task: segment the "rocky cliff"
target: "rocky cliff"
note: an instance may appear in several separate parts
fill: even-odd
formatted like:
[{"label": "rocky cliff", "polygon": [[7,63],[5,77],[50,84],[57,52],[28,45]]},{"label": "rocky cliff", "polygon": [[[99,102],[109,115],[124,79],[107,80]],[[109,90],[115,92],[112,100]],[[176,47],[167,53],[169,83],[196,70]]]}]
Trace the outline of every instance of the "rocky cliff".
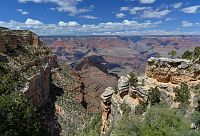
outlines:
[{"label": "rocky cliff", "polygon": [[30,31],[26,30],[12,30],[4,28],[0,28],[0,44],[1,42],[0,47],[0,52],[5,53],[9,50],[13,50],[17,48],[18,45],[23,44],[27,44],[35,46],[37,48],[39,48],[41,46],[41,42],[39,38],[39,36],[38,36],[34,33]]},{"label": "rocky cliff", "polygon": [[[160,93],[160,100],[161,100],[172,108],[178,108],[179,102],[175,101],[175,95],[174,88],[180,86],[180,84],[184,82],[188,84],[190,88],[200,83],[199,74],[200,76],[199,64],[183,59],[158,58],[150,58],[148,61],[148,65],[146,69],[145,75],[138,77],[137,82],[137,86],[133,87],[130,83],[131,76],[129,75],[125,76],[121,76],[118,82],[118,86],[115,90],[111,87],[106,88],[104,93],[101,94],[101,98],[102,102],[101,101],[102,113],[102,127],[101,131],[103,135],[117,125],[120,119],[124,112],[124,105],[128,106],[131,110],[130,114],[135,114],[135,111],[138,106],[143,104],[147,104],[149,100],[149,91],[153,88],[157,88]],[[191,98],[189,100],[189,105],[188,110],[188,114],[195,109],[195,92],[190,91]]]},{"label": "rocky cliff", "polygon": [[160,58],[150,58],[148,61],[148,66],[147,66],[145,74],[149,77],[155,79],[156,79],[160,82],[164,82],[166,83],[170,82],[174,84],[178,84],[182,82],[184,82],[197,81],[200,77],[200,64],[198,63],[193,63],[192,61],[183,59],[178,59]]},{"label": "rocky cliff", "polygon": [[93,55],[95,56],[86,57],[81,61],[77,64],[74,64],[74,67],[79,76],[80,80],[82,80],[82,92],[76,95],[76,97],[84,106],[88,111],[95,112],[100,111],[100,96],[103,92],[107,86],[112,86],[116,85],[117,80],[118,76],[115,74],[108,73],[109,65],[103,58],[104,57]]},{"label": "rocky cliff", "polygon": [[[0,28],[0,70],[4,70],[4,66],[7,71],[4,76],[6,80],[10,77],[12,79],[8,80],[8,81],[14,84],[14,88],[10,93],[14,93],[19,94],[26,97],[30,106],[34,108],[35,111],[39,112],[44,120],[45,128],[46,126],[52,135],[70,135],[75,134],[77,130],[82,128],[87,117],[86,111],[76,99],[74,95],[78,92],[81,92],[81,83],[78,78],[76,74],[66,65],[57,61],[57,57],[49,51],[49,49],[42,43],[37,35],[30,31],[22,30],[12,30],[5,28]],[[3,97],[7,93],[5,88],[0,88],[0,96],[3,92]],[[1,81],[2,85],[7,81]],[[4,110],[1,106],[0,110]],[[2,131],[0,128],[0,133]]]},{"label": "rocky cliff", "polygon": [[27,97],[30,101],[33,106],[37,108],[44,106],[48,99],[50,94],[51,78],[51,70],[53,70],[57,65],[57,57],[54,55],[50,55],[52,54],[45,53],[45,49],[48,52],[48,48],[47,50],[42,44],[37,35],[30,31],[14,30],[0,28],[0,49],[1,53],[5,54],[6,58],[4,57],[8,62],[8,63],[13,71],[10,72],[14,74],[16,74],[18,79],[19,77],[23,78],[25,84],[23,85],[22,83],[23,88],[21,88],[21,92],[23,92]]}]

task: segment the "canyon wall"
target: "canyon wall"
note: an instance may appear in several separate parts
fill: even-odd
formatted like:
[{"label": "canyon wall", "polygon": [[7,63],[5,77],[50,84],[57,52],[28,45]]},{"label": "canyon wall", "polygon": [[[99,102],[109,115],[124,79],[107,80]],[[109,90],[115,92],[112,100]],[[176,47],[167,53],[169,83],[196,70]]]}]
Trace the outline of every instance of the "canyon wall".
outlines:
[{"label": "canyon wall", "polygon": [[39,36],[32,32],[27,30],[12,30],[4,28],[0,28],[0,51],[1,53],[5,53],[9,50],[11,50],[16,49],[18,45],[23,44],[27,44],[32,45],[38,48],[39,47],[40,47],[42,43],[39,38]]},{"label": "canyon wall", "polygon": [[45,67],[41,69],[38,73],[29,78],[27,84],[26,82],[25,88],[21,90],[27,97],[30,101],[33,107],[38,108],[40,108],[46,104],[49,100],[50,95],[51,79],[51,72],[57,65],[57,57],[55,56],[51,57],[53,58],[49,58],[48,62],[47,62]]},{"label": "canyon wall", "polygon": [[[102,123],[101,134],[104,135],[110,129],[114,126],[116,126],[118,122],[123,114],[123,110],[124,106],[128,106],[131,110],[131,114],[135,114],[135,110],[137,106],[141,104],[148,103],[148,94],[150,89],[156,87],[160,92],[160,99],[171,107],[174,108],[178,108],[179,102],[174,101],[175,97],[175,93],[173,91],[175,87],[180,87],[180,83],[185,82],[190,86],[196,85],[200,83],[200,65],[197,63],[188,60],[182,59],[158,58],[151,58],[148,60],[148,64],[146,68],[145,75],[141,76],[138,76],[138,81],[136,87],[131,86],[129,82],[131,76],[129,75],[125,76],[121,76],[118,82],[118,86],[115,90],[111,87],[106,88],[104,94],[103,92],[101,96],[102,118]],[[195,106],[193,104],[194,100],[191,97],[189,107],[194,109]]]},{"label": "canyon wall", "polygon": [[[24,88],[19,91],[23,92],[26,95],[32,106],[38,109],[45,105],[46,102],[48,102],[50,94],[51,82],[51,74],[53,70],[57,67],[57,56],[46,53],[47,54],[43,53],[44,48],[45,48],[39,38],[36,34],[30,31],[26,30],[12,30],[5,28],[0,27],[0,52],[6,54],[4,55],[10,54],[9,61],[8,59],[9,63],[14,70],[17,75],[23,76],[24,80]],[[25,47],[29,47],[30,48],[25,48]],[[33,56],[29,55],[33,54]],[[20,60],[19,62],[16,60]]]},{"label": "canyon wall", "polygon": [[197,81],[200,77],[200,64],[191,62],[190,60],[180,59],[159,58],[153,58],[153,57],[148,60],[148,66],[147,66],[145,74],[149,77],[155,79],[156,79],[160,82],[164,82],[166,83],[170,82],[174,84],[178,84],[182,82]]}]

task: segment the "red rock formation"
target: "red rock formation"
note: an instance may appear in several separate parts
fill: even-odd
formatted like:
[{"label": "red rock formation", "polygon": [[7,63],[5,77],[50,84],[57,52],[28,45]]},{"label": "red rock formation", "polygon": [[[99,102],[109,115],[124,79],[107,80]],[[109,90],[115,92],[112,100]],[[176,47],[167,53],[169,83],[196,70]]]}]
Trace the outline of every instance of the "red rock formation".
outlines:
[{"label": "red rock formation", "polygon": [[116,85],[116,80],[117,78],[110,74],[108,74],[106,69],[104,65],[99,61],[94,61],[88,58],[87,60],[87,58],[83,60],[83,62],[78,65],[77,65],[75,69],[78,70],[78,76],[80,83],[80,91],[76,96],[76,97],[79,101],[84,102],[85,105],[89,105],[87,107],[88,110],[93,112],[95,111],[99,111],[101,106],[100,105],[100,96],[104,91],[107,86],[112,86]]},{"label": "red rock formation", "polygon": [[51,81],[51,69],[57,64],[57,60],[56,62],[54,57],[53,56],[54,61],[50,60],[53,58],[50,58],[49,63],[48,62],[45,68],[40,70],[40,72],[30,78],[26,84],[25,88],[22,90],[21,91],[27,96],[31,103],[34,107],[39,108],[41,107],[48,102],[50,93]]}]

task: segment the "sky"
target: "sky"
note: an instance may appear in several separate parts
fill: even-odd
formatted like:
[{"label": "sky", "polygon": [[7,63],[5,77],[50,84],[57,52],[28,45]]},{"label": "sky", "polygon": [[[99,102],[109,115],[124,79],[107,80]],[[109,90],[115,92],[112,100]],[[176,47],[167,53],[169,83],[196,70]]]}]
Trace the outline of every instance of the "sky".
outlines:
[{"label": "sky", "polygon": [[2,0],[0,6],[0,26],[12,29],[24,29],[33,31],[39,35],[43,36],[44,35],[172,35],[170,34],[177,35],[179,34],[184,35],[200,35],[200,0]]}]

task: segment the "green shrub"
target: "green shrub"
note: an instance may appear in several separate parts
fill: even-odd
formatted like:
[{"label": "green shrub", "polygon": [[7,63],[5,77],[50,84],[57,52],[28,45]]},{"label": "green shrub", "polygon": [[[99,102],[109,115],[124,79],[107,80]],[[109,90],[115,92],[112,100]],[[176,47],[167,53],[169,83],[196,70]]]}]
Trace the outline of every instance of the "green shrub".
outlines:
[{"label": "green shrub", "polygon": [[194,59],[195,59],[199,58],[200,54],[200,47],[195,47],[193,55],[194,55]]},{"label": "green shrub", "polygon": [[154,105],[160,102],[160,95],[161,95],[159,90],[156,86],[155,88],[151,88],[149,91],[148,96],[148,102],[152,105]]},{"label": "green shrub", "polygon": [[186,119],[178,114],[177,113],[176,111],[168,108],[168,107],[155,106],[148,110],[148,111],[146,115],[145,114],[145,119],[143,123],[142,134],[142,136],[181,136],[182,134],[187,135],[188,132],[189,134],[190,128],[190,123],[186,121]]},{"label": "green shrub", "polygon": [[11,76],[7,74],[8,75],[4,75],[0,77],[0,96],[9,94],[14,91],[14,90],[16,83],[11,77]]},{"label": "green shrub", "polygon": [[102,116],[101,113],[95,113],[97,114],[93,114],[91,118],[93,119],[87,122],[90,122],[86,124],[86,126],[82,132],[79,132],[75,135],[84,136],[100,136],[101,129],[102,123],[102,119],[101,121]]},{"label": "green shrub", "polygon": [[197,132],[193,132],[193,130],[190,130],[190,123],[187,119],[182,116],[178,114],[176,110],[173,110],[168,107],[166,107],[162,105],[155,105],[157,106],[152,106],[151,109],[147,110],[147,112],[145,115],[144,119],[139,116],[122,116],[122,117],[115,128],[113,130],[112,134],[115,136],[179,136],[186,135],[184,136],[195,135],[199,135],[199,133]]},{"label": "green shrub", "polygon": [[194,124],[195,122],[195,124],[199,129],[200,127],[200,111],[194,111],[191,115],[191,119]]},{"label": "green shrub", "polygon": [[174,88],[175,97],[175,101],[177,102],[184,103],[188,104],[189,103],[190,93],[188,85],[185,83],[181,83],[180,88],[177,88],[179,87]]},{"label": "green shrub", "polygon": [[177,51],[176,50],[173,50],[167,54],[171,56],[171,58],[173,58],[177,55]]},{"label": "green shrub", "polygon": [[140,115],[144,113],[147,109],[147,103],[144,103],[144,102],[140,104],[135,107],[135,113],[136,115]]},{"label": "green shrub", "polygon": [[130,72],[129,76],[130,74],[129,84],[130,86],[137,87],[138,83],[138,79],[136,75],[132,72]]},{"label": "green shrub", "polygon": [[5,64],[0,62],[0,77],[1,77],[6,74],[8,73],[8,71],[5,65]]},{"label": "green shrub", "polygon": [[120,105],[120,109],[124,112],[122,113],[128,115],[126,114],[130,113],[131,109],[129,105],[128,107],[128,105],[124,103]]},{"label": "green shrub", "polygon": [[26,99],[26,98],[21,95],[12,93],[12,94],[7,95],[3,96],[0,96],[0,130],[1,136],[25,136],[30,135],[32,136],[49,135],[48,131],[45,127],[43,121],[44,123],[44,121],[39,113],[33,109],[31,107],[28,103]]},{"label": "green shrub", "polygon": [[142,120],[141,118],[136,116],[130,117],[129,117],[125,115],[123,115],[117,125],[113,130],[112,134],[115,136],[141,136]]},{"label": "green shrub", "polygon": [[191,60],[196,61],[200,61],[200,47],[195,47],[194,51],[188,51],[187,49],[187,51],[183,53],[182,58]]},{"label": "green shrub", "polygon": [[182,54],[182,58],[185,59],[191,60],[193,57],[193,52],[187,50],[187,51]]}]

